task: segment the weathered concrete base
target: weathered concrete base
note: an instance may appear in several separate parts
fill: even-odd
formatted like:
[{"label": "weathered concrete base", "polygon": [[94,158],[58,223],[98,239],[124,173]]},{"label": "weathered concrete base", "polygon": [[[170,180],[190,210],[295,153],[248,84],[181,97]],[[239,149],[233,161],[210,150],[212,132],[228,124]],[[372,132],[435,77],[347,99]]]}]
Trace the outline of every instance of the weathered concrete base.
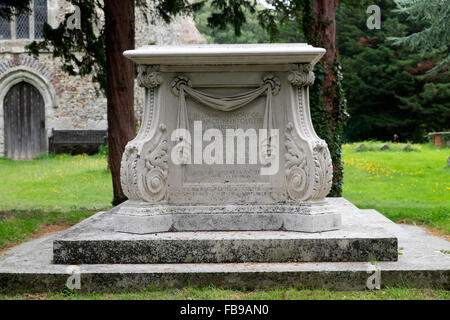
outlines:
[{"label": "weathered concrete base", "polygon": [[340,230],[317,233],[310,233],[279,231],[259,231],[173,232],[146,234],[134,234],[115,232],[113,228],[114,213],[107,212],[98,214],[63,233],[54,243],[54,263],[61,264],[127,264],[150,263],[231,263],[254,262],[323,262],[380,261],[396,261],[398,256],[397,247],[397,238],[382,228],[372,226],[368,223],[346,225]]},{"label": "weathered concrete base", "polygon": [[208,206],[152,205],[142,201],[128,200],[113,212],[114,218],[114,231],[138,234],[160,233],[174,231],[273,231],[277,230],[307,232],[319,232],[339,229],[341,225],[341,216],[339,209],[335,207],[326,200],[306,203],[301,205],[284,204],[280,205],[242,205]]},{"label": "weathered concrete base", "polygon": [[384,229],[398,238],[400,255],[397,262],[348,262],[260,263],[152,264],[127,264],[63,265],[53,264],[53,241],[61,237],[61,233],[49,234],[6,251],[0,257],[0,292],[4,293],[18,290],[27,292],[62,291],[68,280],[79,279],[81,291],[96,291],[105,290],[112,291],[140,289],[151,287],[171,288],[189,286],[200,287],[212,285],[219,287],[240,289],[244,286],[249,289],[277,287],[304,287],[325,288],[341,290],[361,290],[367,287],[368,282],[374,284],[373,280],[379,278],[381,288],[385,287],[400,286],[421,288],[434,287],[450,289],[450,255],[445,253],[450,250],[450,241],[430,235],[420,227],[395,224],[374,210],[359,210],[343,198],[331,200],[347,208],[342,215],[343,225],[359,224],[363,223]]}]

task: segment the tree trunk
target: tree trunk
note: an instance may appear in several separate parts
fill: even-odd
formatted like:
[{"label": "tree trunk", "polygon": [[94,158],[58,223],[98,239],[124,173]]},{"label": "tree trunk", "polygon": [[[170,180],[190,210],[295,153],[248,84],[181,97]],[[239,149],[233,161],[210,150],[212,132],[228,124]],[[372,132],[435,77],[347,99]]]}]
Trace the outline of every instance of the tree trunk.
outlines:
[{"label": "tree trunk", "polygon": [[332,158],[333,166],[333,185],[330,196],[341,196],[342,190],[342,168],[341,155],[342,135],[344,116],[344,108],[342,100],[339,77],[338,78],[339,67],[337,59],[338,57],[338,51],[336,47],[335,35],[336,31],[335,14],[339,0],[314,0],[310,9],[312,14],[305,22],[304,27],[308,42],[316,46],[322,47],[326,49],[326,53],[319,63],[325,68],[325,73],[321,88],[322,96],[322,102],[326,109],[328,114],[328,123],[327,123],[329,134],[327,141]]},{"label": "tree trunk", "polygon": [[108,132],[109,156],[109,165],[112,176],[114,198],[113,199],[113,205],[117,205],[127,199],[122,190],[120,182],[120,165],[123,152],[128,141],[134,138],[136,134],[136,121],[134,113],[134,63],[123,56],[123,51],[133,49],[135,45],[135,0],[105,0],[104,4],[105,20],[105,34],[106,56],[107,80],[106,88],[107,102]]}]

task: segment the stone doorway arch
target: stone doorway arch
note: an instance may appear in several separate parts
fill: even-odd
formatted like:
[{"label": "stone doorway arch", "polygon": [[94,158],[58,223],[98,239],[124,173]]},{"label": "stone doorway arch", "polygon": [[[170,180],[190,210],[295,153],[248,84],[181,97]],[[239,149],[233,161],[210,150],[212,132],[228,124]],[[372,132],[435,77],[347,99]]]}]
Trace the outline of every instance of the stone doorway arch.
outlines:
[{"label": "stone doorway arch", "polygon": [[[47,136],[50,134],[54,117],[54,112],[56,105],[56,95],[52,85],[47,79],[27,68],[21,67],[11,69],[0,77],[0,156],[6,156],[13,159],[22,160],[28,160],[37,156],[37,152],[41,153],[48,151],[48,141]],[[14,154],[8,153],[5,137],[7,137],[6,129],[13,133],[16,131],[11,131],[11,125],[4,122],[8,116],[11,119],[10,115],[5,115],[6,102],[10,103],[10,98],[11,91],[15,86],[18,91],[17,85],[22,86],[23,90],[28,90],[31,99],[34,99],[38,106],[35,108],[42,108],[39,104],[43,104],[43,113],[39,121],[39,126],[41,126],[40,137],[38,141],[39,147],[35,151],[25,152],[21,152]],[[27,107],[23,105],[21,108]]]},{"label": "stone doorway arch", "polygon": [[46,152],[45,112],[44,100],[38,90],[29,83],[23,81],[10,88],[4,99],[4,129],[5,151],[6,157],[15,160],[30,160],[36,157],[42,153]]}]

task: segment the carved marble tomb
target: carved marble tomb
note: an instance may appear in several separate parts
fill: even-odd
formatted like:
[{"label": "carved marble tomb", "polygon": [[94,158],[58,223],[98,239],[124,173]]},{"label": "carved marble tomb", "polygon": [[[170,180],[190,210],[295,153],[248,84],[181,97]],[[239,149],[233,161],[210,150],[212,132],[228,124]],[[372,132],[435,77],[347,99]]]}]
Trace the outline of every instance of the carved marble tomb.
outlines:
[{"label": "carved marble tomb", "polygon": [[[341,223],[340,213],[335,211],[326,198],[332,184],[332,164],[326,143],[316,135],[311,121],[308,88],[314,81],[313,67],[326,51],[306,44],[254,44],[240,45],[146,46],[135,50],[127,51],[123,54],[137,64],[139,85],[145,88],[145,103],[142,125],[136,138],[128,143],[122,158],[121,179],[122,187],[129,199],[114,212],[115,231],[140,234],[173,231],[246,230],[280,230],[314,232],[338,229]],[[269,134],[257,140],[258,153],[263,161],[251,162],[257,157],[250,147],[252,139],[244,137],[245,149],[240,151],[238,145],[227,145],[228,131],[268,130]],[[213,139],[202,136],[209,129],[224,136],[221,149],[215,149],[215,161],[211,164],[205,163],[204,155]],[[274,174],[261,174],[263,168],[275,168]],[[177,129],[184,129],[189,135],[177,134]],[[172,155],[181,154],[176,162]],[[195,143],[198,136],[202,137],[199,143]]]}]

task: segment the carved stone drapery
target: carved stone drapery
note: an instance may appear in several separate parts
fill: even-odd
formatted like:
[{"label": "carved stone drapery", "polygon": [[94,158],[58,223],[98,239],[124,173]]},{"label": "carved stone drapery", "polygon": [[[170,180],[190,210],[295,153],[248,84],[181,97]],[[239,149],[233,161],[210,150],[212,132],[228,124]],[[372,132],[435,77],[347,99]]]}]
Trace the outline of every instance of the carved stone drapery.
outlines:
[{"label": "carved stone drapery", "polygon": [[[174,78],[171,83],[171,88],[174,95],[179,96],[181,89],[192,95],[194,99],[200,99],[200,102],[220,111],[232,111],[245,106],[255,98],[266,92],[270,89],[272,95],[274,96],[278,94],[281,87],[281,83],[279,78],[272,74],[265,74],[261,80],[260,87],[246,92],[231,96],[226,96],[222,97],[209,94],[193,89],[191,80],[186,75],[179,75]],[[208,99],[206,100],[201,100],[202,99]],[[192,94],[196,93],[196,95]]]},{"label": "carved stone drapery", "polygon": [[286,159],[285,168],[286,184],[287,192],[291,200],[297,201],[316,200],[323,200],[331,189],[332,179],[332,166],[330,154],[328,150],[326,142],[318,137],[313,128],[310,114],[308,90],[308,86],[312,85],[315,79],[311,64],[299,64],[294,66],[293,69],[288,75],[288,80],[291,84],[292,89],[291,96],[291,103],[290,118],[293,121],[288,123],[285,135]]},{"label": "carved stone drapery", "polygon": [[161,84],[163,80],[159,71],[159,66],[145,65],[138,66],[138,84],[146,89],[146,103],[142,122],[142,126],[136,138],[129,142],[126,147],[122,158],[121,167],[121,182],[123,191],[128,198],[134,200],[143,200],[150,203],[157,203],[162,202],[166,199],[167,193],[168,157],[168,138],[166,126],[158,123],[159,112],[155,106],[158,95],[158,88]]},{"label": "carved stone drapery", "polygon": [[233,111],[246,106],[249,103],[260,96],[265,93],[267,97],[266,102],[265,118],[264,123],[265,129],[274,129],[272,113],[271,98],[279,93],[281,85],[279,78],[270,73],[262,77],[260,87],[246,92],[231,96],[226,96],[222,97],[209,94],[203,92],[192,88],[190,79],[186,76],[182,75],[176,76],[171,83],[171,86],[173,94],[180,97],[180,105],[178,109],[178,120],[177,127],[187,129],[189,128],[185,98],[185,94],[189,95],[194,99],[198,101],[203,105],[222,111]]},{"label": "carved stone drapery", "polygon": [[[230,96],[219,96],[210,94],[194,89],[189,78],[184,75],[179,75],[174,78],[171,83],[172,93],[179,97],[179,103],[177,119],[177,129],[189,129],[189,122],[186,103],[185,96],[188,95],[199,102],[203,105],[218,110],[226,112],[233,111],[244,107],[257,98],[265,93],[266,97],[265,111],[263,128],[268,130],[268,134],[267,138],[263,140],[260,148],[263,161],[265,165],[269,164],[271,157],[275,156],[275,151],[278,147],[272,141],[272,131],[275,127],[272,106],[272,96],[276,95],[280,92],[281,84],[280,79],[272,74],[265,74],[261,80],[260,87],[246,92]],[[179,143],[177,152],[182,155],[188,154],[188,150],[192,147],[181,131],[178,139]],[[180,157],[180,164],[187,164],[189,157]]]}]

